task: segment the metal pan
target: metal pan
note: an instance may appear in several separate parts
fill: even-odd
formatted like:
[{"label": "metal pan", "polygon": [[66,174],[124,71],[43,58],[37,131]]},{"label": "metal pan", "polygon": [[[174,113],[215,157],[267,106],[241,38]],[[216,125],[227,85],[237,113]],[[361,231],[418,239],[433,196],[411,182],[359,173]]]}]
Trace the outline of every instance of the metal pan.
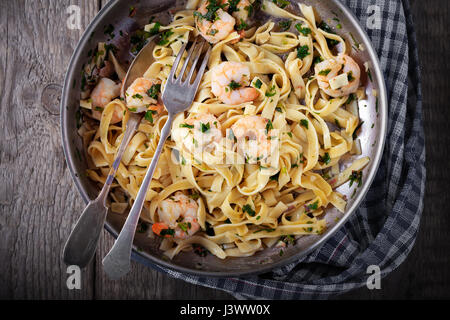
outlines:
[{"label": "metal pan", "polygon": [[[368,166],[364,169],[362,186],[358,188],[350,188],[348,183],[339,187],[338,191],[346,195],[348,199],[346,214],[340,214],[334,209],[328,210],[325,216],[327,220],[327,231],[322,234],[302,237],[294,246],[289,246],[281,257],[277,249],[264,250],[250,257],[219,259],[211,255],[200,257],[191,252],[181,253],[172,260],[167,259],[158,248],[159,244],[158,239],[150,239],[144,234],[136,234],[132,257],[152,267],[156,265],[181,272],[202,276],[225,277],[253,275],[265,272],[297,260],[313,250],[317,249],[339,229],[356,210],[367,192],[373,180],[381,159],[384,145],[387,125],[387,96],[384,80],[377,56],[367,35],[360,26],[358,21],[348,8],[336,0],[322,1],[305,0],[301,2],[314,6],[323,19],[330,22],[337,15],[343,28],[337,32],[351,43],[356,41],[364,46],[364,50],[351,53],[360,62],[370,61],[372,81],[362,78],[370,93],[373,89],[377,90],[377,98],[370,94],[365,102],[365,106],[360,106],[360,117],[364,124],[359,135],[362,147],[362,156],[368,156],[371,160]],[[87,53],[100,41],[105,41],[108,37],[104,32],[104,27],[112,24],[115,30],[131,31],[146,24],[152,15],[158,15],[158,20],[168,22],[169,17],[168,10],[178,5],[173,1],[162,0],[132,1],[111,0],[99,13],[87,28],[77,46],[69,64],[61,100],[61,123],[63,147],[67,163],[75,183],[85,203],[96,197],[98,190],[84,173],[87,167],[86,157],[82,149],[82,142],[77,133],[76,114],[79,108],[80,86],[80,74],[83,64],[87,62]],[[105,228],[116,238],[125,220],[125,216],[109,213]],[[137,9],[134,16],[130,19],[129,14],[131,5]],[[297,0],[291,0],[295,12]],[[126,53],[118,59],[127,60]],[[116,41],[127,42],[116,38]]]}]

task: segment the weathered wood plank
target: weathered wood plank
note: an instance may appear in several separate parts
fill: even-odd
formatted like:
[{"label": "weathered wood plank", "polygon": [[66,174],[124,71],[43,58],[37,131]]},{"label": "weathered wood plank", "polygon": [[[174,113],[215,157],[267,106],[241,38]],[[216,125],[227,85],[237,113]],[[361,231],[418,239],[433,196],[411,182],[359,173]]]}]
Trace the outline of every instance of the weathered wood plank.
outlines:
[{"label": "weathered wood plank", "polygon": [[79,5],[86,14],[84,23],[93,17],[98,7],[90,0],[66,1],[49,0],[39,1],[1,1],[0,8],[1,25],[0,54],[0,130],[2,138],[0,142],[0,230],[1,234],[0,249],[0,298],[66,299],[92,298],[93,266],[87,268],[83,273],[81,290],[68,290],[66,286],[66,267],[60,258],[62,247],[82,207],[82,202],[73,184],[66,166],[60,140],[59,118],[45,110],[55,110],[55,106],[41,106],[40,94],[46,83],[61,82],[71,54],[81,34],[81,30],[70,31],[66,26],[66,9],[71,4]]}]

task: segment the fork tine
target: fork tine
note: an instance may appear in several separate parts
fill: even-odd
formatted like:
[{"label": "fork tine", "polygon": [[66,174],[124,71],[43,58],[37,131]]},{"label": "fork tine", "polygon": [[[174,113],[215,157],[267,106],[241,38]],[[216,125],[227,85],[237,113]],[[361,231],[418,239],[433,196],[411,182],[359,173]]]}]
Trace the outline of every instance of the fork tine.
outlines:
[{"label": "fork tine", "polygon": [[[203,59],[203,61],[200,67],[195,80],[193,84],[192,85],[195,89],[196,90],[197,90],[201,80],[203,77],[204,71],[209,60],[209,57],[211,53],[211,46],[209,46],[208,50]],[[190,83],[190,80],[189,81]]]},{"label": "fork tine", "polygon": [[198,37],[196,37],[192,45],[189,50],[188,54],[184,62],[179,74],[177,78],[177,81],[181,82],[182,79],[186,69],[188,65],[193,52],[196,48]]},{"label": "fork tine", "polygon": [[173,64],[170,72],[168,76],[167,81],[174,81],[174,77],[175,73],[178,68],[179,63],[185,51],[187,45],[187,41],[181,48]]},{"label": "fork tine", "polygon": [[188,75],[186,76],[186,80],[185,80],[188,84],[191,82],[194,71],[195,73],[195,68],[200,57],[205,43],[207,42],[205,41],[202,42],[202,43],[196,51],[195,59],[192,63],[192,65]]}]

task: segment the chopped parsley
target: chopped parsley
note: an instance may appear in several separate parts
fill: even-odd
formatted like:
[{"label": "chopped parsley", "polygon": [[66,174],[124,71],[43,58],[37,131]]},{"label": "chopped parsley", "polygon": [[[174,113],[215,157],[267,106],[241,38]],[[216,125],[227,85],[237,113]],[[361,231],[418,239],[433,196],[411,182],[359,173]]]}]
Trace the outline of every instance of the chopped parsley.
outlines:
[{"label": "chopped parsley", "polygon": [[301,24],[296,24],[295,27],[298,31],[300,33],[304,35],[305,36],[309,35],[312,32],[310,28],[307,27],[303,28]]},{"label": "chopped parsley", "polygon": [[133,95],[132,98],[135,99],[141,99],[142,101],[143,97],[143,96],[137,93],[138,94]]},{"label": "chopped parsley", "polygon": [[179,224],[178,222],[178,225],[180,228],[181,229],[185,232],[187,232],[189,228],[190,229],[191,228],[191,224],[189,221],[188,223],[184,222],[180,222]]},{"label": "chopped parsley", "polygon": [[159,94],[161,89],[161,84],[153,84],[149,90],[147,90],[147,95],[153,99],[157,100]]},{"label": "chopped parsley", "polygon": [[275,95],[276,93],[276,88],[274,84],[265,94],[267,97],[271,97]]},{"label": "chopped parsley", "polygon": [[166,229],[162,229],[160,232],[160,235],[163,236],[169,235],[170,236],[174,236],[175,232],[175,230],[170,228]]},{"label": "chopped parsley", "polygon": [[252,217],[256,215],[256,213],[252,208],[250,204],[245,204],[247,205],[244,205],[242,209],[244,213],[247,213]]},{"label": "chopped parsley", "polygon": [[336,119],[334,119],[336,126],[339,126],[340,128],[340,124],[338,120]]},{"label": "chopped parsley", "polygon": [[322,57],[320,55],[315,57],[314,56],[313,63],[314,64],[315,64],[319,63],[323,61]]},{"label": "chopped parsley", "polygon": [[228,0],[229,8],[228,6],[227,12],[231,14],[231,13],[235,12],[240,11],[240,10],[241,9],[237,8],[237,6],[240,1],[241,0]]},{"label": "chopped parsley", "polygon": [[331,72],[331,69],[326,69],[321,71],[320,70],[319,75],[326,76]]},{"label": "chopped parsley", "polygon": [[272,2],[278,6],[278,7],[283,8],[287,7],[290,3],[290,1],[284,0],[272,0]]},{"label": "chopped parsley", "polygon": [[310,55],[309,50],[309,49],[308,45],[302,45],[304,46],[299,46],[297,49],[297,56],[299,59],[303,59],[307,56]]},{"label": "chopped parsley", "polygon": [[201,123],[201,127],[200,129],[202,133],[204,133],[210,130],[210,123],[208,122],[207,124]]},{"label": "chopped parsley", "polygon": [[323,155],[325,156],[320,156],[319,154],[319,161],[325,164],[326,165],[328,165],[330,163],[331,159],[328,152],[327,152]]},{"label": "chopped parsley", "polygon": [[249,16],[251,16],[253,12],[253,5],[251,4],[249,5],[244,8],[248,13]]},{"label": "chopped parsley", "polygon": [[241,84],[236,82],[233,80],[232,79],[229,85],[228,85],[230,89],[231,90],[235,90],[241,87]]},{"label": "chopped parsley", "polygon": [[132,34],[130,38],[130,42],[132,45],[131,49],[131,53],[135,55],[144,47],[147,42],[147,39],[154,35],[158,33],[161,24],[159,22],[155,22],[155,24],[149,32],[148,32],[144,30],[138,30],[134,33]]},{"label": "chopped parsley", "polygon": [[291,26],[292,22],[291,20],[288,20],[284,21],[280,21],[279,23],[279,27],[282,29],[280,30],[287,31]]},{"label": "chopped parsley", "polygon": [[248,26],[246,22],[245,24],[245,22],[241,17],[240,22],[240,23],[236,25],[236,30],[238,31],[245,30]]},{"label": "chopped parsley", "polygon": [[145,114],[144,118],[148,121],[153,124],[153,114],[157,114],[157,111],[153,110],[148,110]]},{"label": "chopped parsley", "polygon": [[267,120],[269,121],[267,122],[265,130],[266,130],[266,134],[268,134],[269,131],[274,128],[271,120]]},{"label": "chopped parsley", "polygon": [[294,245],[295,243],[295,239],[293,235],[288,235],[284,236],[281,236],[280,239],[282,242],[286,243],[286,245],[290,245],[288,244]]},{"label": "chopped parsley", "polygon": [[111,24],[110,24],[104,27],[104,34],[108,35],[112,38],[114,38],[114,26]]},{"label": "chopped parsley", "polygon": [[347,75],[348,75],[348,81],[351,82],[355,79],[353,76],[353,74],[351,70]]},{"label": "chopped parsley", "polygon": [[207,7],[206,6],[207,12],[204,14],[199,13],[201,12],[195,11],[194,13],[194,17],[196,17],[200,20],[205,19],[211,22],[217,21],[218,17],[217,12],[219,9],[223,9],[227,4],[226,3],[222,4],[220,0],[209,0],[209,3]]},{"label": "chopped parsley", "polygon": [[352,171],[352,173],[349,178],[350,182],[350,184],[349,186],[351,187],[355,181],[357,183],[358,187],[360,187],[362,183],[362,172],[360,171]]},{"label": "chopped parsley", "polygon": [[345,104],[349,104],[350,103],[357,98],[355,96],[352,92],[352,94],[350,94],[346,102],[345,103]]},{"label": "chopped parsley", "polygon": [[306,205],[305,207],[308,212],[313,210],[317,210],[318,208],[318,201],[315,201],[315,202],[309,205]]},{"label": "chopped parsley", "polygon": [[161,45],[165,45],[169,43],[169,37],[173,35],[175,33],[170,30],[169,30],[165,32],[161,35],[161,38],[158,44]]},{"label": "chopped parsley", "polygon": [[183,123],[178,126],[181,128],[186,128],[193,129],[194,127],[194,125],[190,125],[185,123]]},{"label": "chopped parsley", "polygon": [[[322,21],[322,22],[318,24],[318,28],[319,28],[328,33],[335,34],[335,33],[328,24],[327,25],[325,21]],[[339,41],[332,39],[328,39],[327,37],[327,43],[330,48],[334,47],[335,46],[339,43]]]},{"label": "chopped parsley", "polygon": [[262,85],[262,81],[259,79],[258,79],[253,83],[256,88],[260,89]]},{"label": "chopped parsley", "polygon": [[307,130],[309,125],[309,124],[308,120],[304,119],[301,119],[300,121],[300,125],[306,128]]},{"label": "chopped parsley", "polygon": [[155,22],[154,26],[150,29],[149,33],[152,35],[154,35],[158,33],[161,25],[160,22]]}]

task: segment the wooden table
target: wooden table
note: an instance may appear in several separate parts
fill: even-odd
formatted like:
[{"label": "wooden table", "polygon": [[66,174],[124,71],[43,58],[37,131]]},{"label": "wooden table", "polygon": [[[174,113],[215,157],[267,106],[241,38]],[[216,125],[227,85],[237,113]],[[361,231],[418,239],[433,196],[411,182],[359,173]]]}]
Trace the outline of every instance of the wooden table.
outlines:
[{"label": "wooden table", "polygon": [[[192,285],[171,278],[134,262],[130,273],[122,280],[115,282],[109,280],[101,270],[101,260],[113,243],[113,238],[104,231],[101,237],[99,253],[89,267],[82,270],[81,290],[68,290],[66,285],[67,273],[60,256],[63,245],[72,227],[83,208],[83,203],[72,181],[64,159],[60,138],[58,103],[48,103],[51,86],[41,95],[48,83],[61,84],[71,55],[84,29],[107,0],[43,0],[39,1],[3,0],[0,4],[0,115],[0,211],[0,298],[49,299],[130,299],[221,299],[232,297],[220,291]],[[419,235],[414,249],[405,262],[382,281],[382,290],[374,291],[360,289],[336,298],[450,298],[450,220],[448,207],[449,199],[447,188],[450,182],[449,159],[450,136],[448,132],[450,116],[449,53],[449,37],[448,18],[450,14],[450,2],[445,0],[411,0],[418,34],[423,74],[424,104],[424,122],[427,146],[427,184],[425,206]],[[79,5],[82,15],[82,30],[69,30],[66,25],[68,15],[66,10],[71,5]]]}]

